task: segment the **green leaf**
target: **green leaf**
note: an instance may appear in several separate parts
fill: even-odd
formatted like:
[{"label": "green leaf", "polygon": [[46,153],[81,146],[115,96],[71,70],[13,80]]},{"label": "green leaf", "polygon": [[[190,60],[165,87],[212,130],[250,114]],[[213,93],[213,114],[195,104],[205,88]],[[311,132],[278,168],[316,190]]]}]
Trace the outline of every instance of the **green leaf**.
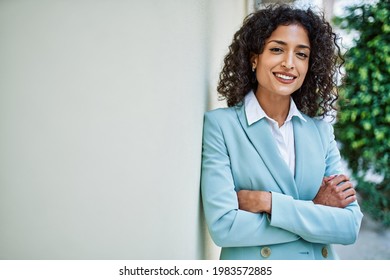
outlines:
[{"label": "green leaf", "polygon": [[[341,145],[340,151],[342,156],[347,162],[358,185],[357,189],[362,198],[362,209],[384,224],[390,227],[390,100],[390,0],[379,0],[374,4],[367,4],[347,7],[348,15],[335,21],[341,29],[354,30],[360,35],[355,41],[355,45],[346,53],[345,71],[347,75],[344,82],[340,87],[340,97],[337,104],[340,108],[335,126],[335,135]],[[383,181],[374,183],[365,175],[373,173],[382,174]]]}]

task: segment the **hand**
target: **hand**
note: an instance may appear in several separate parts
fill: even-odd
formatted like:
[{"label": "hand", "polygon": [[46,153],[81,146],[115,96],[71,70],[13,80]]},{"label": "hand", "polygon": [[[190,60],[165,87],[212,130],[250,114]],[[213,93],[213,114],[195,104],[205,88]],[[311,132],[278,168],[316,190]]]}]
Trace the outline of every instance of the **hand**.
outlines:
[{"label": "hand", "polygon": [[270,192],[264,191],[255,191],[245,190],[241,190],[237,192],[237,194],[239,205],[239,209],[254,213],[260,213],[265,212],[271,214],[271,208],[272,196]]},{"label": "hand", "polygon": [[340,174],[342,175],[337,175],[329,177],[324,177],[323,181],[316,196],[313,200],[314,203],[333,207],[344,208],[356,200],[356,192],[352,184],[349,179],[346,175]]}]

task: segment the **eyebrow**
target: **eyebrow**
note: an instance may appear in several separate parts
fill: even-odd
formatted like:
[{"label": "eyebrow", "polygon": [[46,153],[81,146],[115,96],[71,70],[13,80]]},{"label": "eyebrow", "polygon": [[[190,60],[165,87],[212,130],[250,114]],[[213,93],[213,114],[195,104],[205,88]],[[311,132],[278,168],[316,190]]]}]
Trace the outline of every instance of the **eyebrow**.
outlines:
[{"label": "eyebrow", "polygon": [[[267,44],[273,42],[275,42],[282,45],[287,45],[287,43],[283,41],[279,40],[271,40],[267,42]],[[296,47],[301,48],[306,48],[310,50],[310,47],[306,45],[302,44],[300,44]]]}]

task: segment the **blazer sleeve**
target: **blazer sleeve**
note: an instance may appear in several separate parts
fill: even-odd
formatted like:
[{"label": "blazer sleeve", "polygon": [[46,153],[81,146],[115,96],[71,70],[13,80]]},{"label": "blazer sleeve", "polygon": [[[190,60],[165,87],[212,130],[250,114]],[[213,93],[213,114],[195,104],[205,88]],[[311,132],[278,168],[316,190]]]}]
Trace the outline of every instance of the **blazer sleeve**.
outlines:
[{"label": "blazer sleeve", "polygon": [[238,209],[238,201],[231,169],[228,151],[226,145],[223,132],[213,113],[206,113],[204,123],[202,157],[201,190],[203,204],[206,220],[212,240],[219,246],[224,247],[255,246],[270,244],[284,243],[296,240],[300,238],[297,234],[287,229],[280,227],[271,226],[268,218],[266,214],[258,214],[252,213]]},{"label": "blazer sleeve", "polygon": [[[296,200],[292,197],[278,193],[272,193],[272,206],[271,225],[294,233],[300,236],[307,241],[316,243],[351,244],[356,241],[363,215],[357,202],[356,201],[344,208],[340,208],[320,205],[315,204],[311,201]],[[321,122],[318,127],[326,153],[325,161],[326,163],[325,176],[340,173],[340,167],[341,157],[334,137],[333,128],[329,123]],[[286,212],[290,216],[286,220]]]}]

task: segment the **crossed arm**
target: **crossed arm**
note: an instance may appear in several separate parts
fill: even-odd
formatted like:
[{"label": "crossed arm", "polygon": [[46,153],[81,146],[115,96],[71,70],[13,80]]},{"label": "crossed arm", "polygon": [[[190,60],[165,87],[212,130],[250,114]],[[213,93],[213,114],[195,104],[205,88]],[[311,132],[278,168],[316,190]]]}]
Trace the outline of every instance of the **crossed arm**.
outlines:
[{"label": "crossed arm", "polygon": [[[362,215],[356,200],[356,194],[349,179],[344,175],[325,177],[313,201],[297,200],[290,196],[275,192],[242,190],[236,193],[231,167],[230,157],[225,144],[224,134],[216,121],[206,116],[203,148],[202,171],[202,196],[206,219],[212,238],[217,245],[223,247],[248,246],[255,246],[288,242],[302,238],[310,242],[325,243],[350,244],[355,242],[360,226]],[[334,142],[334,151],[329,152],[328,166],[335,166],[340,157]],[[333,167],[326,170],[325,174],[334,174],[338,169]]]},{"label": "crossed arm", "polygon": [[[320,187],[318,192],[313,201],[316,204],[333,207],[344,208],[356,200],[356,192],[349,178],[345,175],[341,174],[328,177],[324,177],[322,184]],[[240,190],[237,194],[239,209],[254,213],[265,213],[272,214],[272,195],[270,192],[262,191]]]}]

